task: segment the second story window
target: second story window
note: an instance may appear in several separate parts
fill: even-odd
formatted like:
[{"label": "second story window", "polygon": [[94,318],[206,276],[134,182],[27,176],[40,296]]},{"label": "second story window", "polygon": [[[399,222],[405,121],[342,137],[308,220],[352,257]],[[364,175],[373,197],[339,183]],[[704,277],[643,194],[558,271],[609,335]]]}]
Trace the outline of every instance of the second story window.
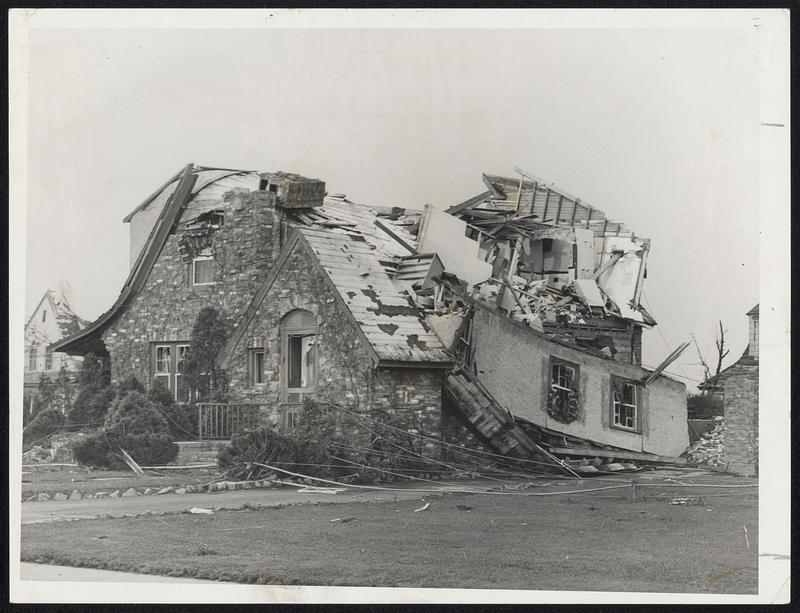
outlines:
[{"label": "second story window", "polygon": [[612,376],[612,401],[611,414],[613,427],[633,431],[640,432],[640,391],[639,387],[636,383]]},{"label": "second story window", "polygon": [[547,402],[547,414],[557,421],[564,423],[570,423],[578,418],[580,413],[579,396],[579,368],[577,364],[564,361],[551,356],[550,365],[550,383]]},{"label": "second story window", "polygon": [[213,255],[209,249],[204,249],[197,254],[193,259],[191,269],[191,277],[193,285],[210,285],[216,283],[216,275],[217,265],[214,259]]},{"label": "second story window", "polygon": [[53,370],[53,352],[48,349],[45,354],[45,365],[44,370],[48,371]]}]

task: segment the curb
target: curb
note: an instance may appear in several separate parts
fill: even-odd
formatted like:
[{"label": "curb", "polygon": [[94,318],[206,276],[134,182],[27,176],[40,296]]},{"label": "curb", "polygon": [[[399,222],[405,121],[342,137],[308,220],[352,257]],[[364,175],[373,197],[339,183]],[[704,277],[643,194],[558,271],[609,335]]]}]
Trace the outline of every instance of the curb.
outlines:
[{"label": "curb", "polygon": [[57,492],[51,495],[47,493],[29,494],[23,497],[22,502],[38,502],[54,500],[61,501],[129,497],[172,494],[181,495],[200,493],[211,493],[227,491],[280,487],[280,484],[274,483],[272,479],[248,481],[230,481],[214,482],[202,485],[167,486],[162,488],[141,487],[137,488],[131,487],[126,490],[100,491],[87,492],[79,490],[73,490],[69,492]]}]

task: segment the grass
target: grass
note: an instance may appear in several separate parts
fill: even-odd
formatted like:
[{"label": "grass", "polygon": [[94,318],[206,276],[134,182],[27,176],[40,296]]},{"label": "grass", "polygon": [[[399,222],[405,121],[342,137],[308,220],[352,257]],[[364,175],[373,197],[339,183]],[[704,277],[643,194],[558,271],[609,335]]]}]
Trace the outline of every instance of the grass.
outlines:
[{"label": "grass", "polygon": [[149,473],[139,477],[130,471],[90,471],[84,468],[71,468],[62,470],[35,470],[23,476],[21,492],[23,500],[31,495],[42,493],[54,494],[58,492],[68,494],[75,490],[94,493],[100,491],[109,492],[119,489],[123,490],[132,487],[159,487],[207,483],[213,479],[216,471],[192,470],[174,470],[164,471],[163,476]]},{"label": "grass", "polygon": [[677,490],[649,491],[644,501],[616,492],[538,497],[507,495],[451,495],[430,499],[427,511],[413,512],[423,504],[417,501],[309,505],[200,515],[147,516],[131,519],[93,520],[22,525],[22,561],[26,561],[251,583],[279,584],[571,590],[745,593],[757,592],[757,497],[754,490],[714,490],[713,494],[685,505],[670,505],[670,499],[680,496],[703,496],[708,490]]}]

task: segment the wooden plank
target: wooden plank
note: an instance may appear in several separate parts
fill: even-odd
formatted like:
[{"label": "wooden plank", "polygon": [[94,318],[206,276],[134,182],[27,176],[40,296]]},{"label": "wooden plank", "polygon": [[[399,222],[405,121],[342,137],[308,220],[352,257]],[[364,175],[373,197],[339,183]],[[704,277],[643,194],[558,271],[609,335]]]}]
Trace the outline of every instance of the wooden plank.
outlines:
[{"label": "wooden plank", "polygon": [[647,461],[659,463],[678,464],[682,465],[688,463],[685,458],[658,455],[644,452],[608,450],[579,447],[571,448],[566,448],[550,447],[549,451],[555,454],[575,456],[598,457],[624,459]]}]

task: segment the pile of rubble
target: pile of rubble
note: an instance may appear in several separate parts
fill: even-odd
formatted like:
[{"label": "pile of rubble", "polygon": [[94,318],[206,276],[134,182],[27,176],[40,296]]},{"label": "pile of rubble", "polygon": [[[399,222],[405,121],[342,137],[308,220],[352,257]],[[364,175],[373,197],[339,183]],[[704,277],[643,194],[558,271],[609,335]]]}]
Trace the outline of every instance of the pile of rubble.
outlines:
[{"label": "pile of rubble", "polygon": [[40,445],[35,445],[22,454],[22,464],[29,465],[56,463],[70,464],[75,463],[71,448],[72,444],[88,435],[88,432],[79,432],[75,433],[61,433],[55,434],[50,437]]},{"label": "pile of rubble", "polygon": [[684,454],[691,464],[710,466],[713,467],[724,467],[724,422],[722,417],[715,417],[717,422],[713,430],[702,435],[702,437],[688,448]]}]

